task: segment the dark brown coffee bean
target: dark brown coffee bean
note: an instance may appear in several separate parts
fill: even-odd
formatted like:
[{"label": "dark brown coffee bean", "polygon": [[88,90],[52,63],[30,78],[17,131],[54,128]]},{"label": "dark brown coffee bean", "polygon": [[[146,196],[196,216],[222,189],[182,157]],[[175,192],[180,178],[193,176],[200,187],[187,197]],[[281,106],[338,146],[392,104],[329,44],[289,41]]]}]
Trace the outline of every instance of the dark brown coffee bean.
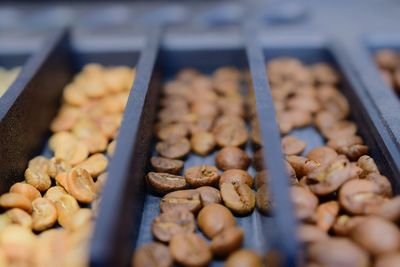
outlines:
[{"label": "dark brown coffee bean", "polygon": [[214,140],[214,135],[208,132],[196,132],[198,133],[193,133],[190,141],[191,143],[192,150],[197,154],[202,155],[200,156],[205,156],[212,152],[214,149],[216,145],[215,138]]},{"label": "dark brown coffee bean", "polygon": [[156,149],[159,154],[163,157],[173,159],[177,159],[185,157],[190,151],[190,142],[185,138],[177,140],[168,140],[160,142],[156,144]]},{"label": "dark brown coffee bean", "polygon": [[236,214],[240,215],[244,215],[248,214],[252,212],[255,206],[255,195],[251,188],[247,184],[243,183],[223,183],[221,186],[221,193],[222,199],[224,203],[230,210]]},{"label": "dark brown coffee bean", "polygon": [[238,227],[230,227],[223,230],[213,238],[210,247],[211,250],[214,255],[223,257],[228,255],[240,248],[242,245],[244,237],[244,233],[242,229]]},{"label": "dark brown coffee bean", "polygon": [[244,249],[242,249],[237,251],[230,255],[225,263],[224,267],[259,267],[263,266],[262,262],[261,257],[256,254],[256,253],[250,250]]},{"label": "dark brown coffee bean", "polygon": [[351,180],[345,183],[341,188],[339,192],[339,200],[342,207],[347,211],[352,214],[357,215],[362,215],[368,213],[369,210],[381,205],[385,199],[380,194],[378,186],[372,181],[356,179],[357,180]]},{"label": "dark brown coffee bean", "polygon": [[300,224],[297,229],[297,236],[299,241],[303,244],[308,245],[316,242],[321,240],[328,239],[329,237],[327,233],[318,227],[314,225],[306,224]]},{"label": "dark brown coffee bean", "polygon": [[212,258],[212,254],[205,240],[199,236],[193,233],[191,234],[183,234],[175,235],[171,240],[169,245],[171,254],[175,261],[180,264],[184,266],[207,266]]},{"label": "dark brown coffee bean", "polygon": [[184,162],[180,160],[177,160],[159,157],[152,157],[151,160],[151,164],[152,166],[157,172],[162,173],[179,174],[183,168],[184,164]]},{"label": "dark brown coffee bean", "polygon": [[224,171],[221,175],[219,183],[220,188],[223,183],[233,183],[246,184],[251,188],[253,185],[253,179],[249,173],[243,170],[235,169]]},{"label": "dark brown coffee bean", "polygon": [[170,174],[166,173],[162,173],[150,172],[147,175],[147,179],[148,183],[156,192],[163,193],[169,192],[175,190],[184,189],[186,186],[186,181],[184,177]]},{"label": "dark brown coffee bean", "polygon": [[313,193],[306,189],[302,187],[298,186],[294,186],[290,188],[291,192],[291,198],[294,204],[296,216],[299,220],[303,220],[307,221],[312,220],[315,215],[315,212],[318,205],[318,199]]},{"label": "dark brown coffee bean", "polygon": [[348,239],[344,238],[332,237],[333,238],[323,239],[312,244],[311,245],[308,250],[308,257],[311,262],[318,264],[318,266],[330,267],[347,266],[369,266],[369,259],[368,255],[364,250],[354,243]]},{"label": "dark brown coffee bean", "polygon": [[378,173],[379,175],[379,171],[377,166],[373,158],[367,155],[364,155],[359,158],[356,165],[362,169],[362,173],[360,174],[360,178],[365,178],[368,174],[373,173]]},{"label": "dark brown coffee bean", "polygon": [[264,170],[266,167],[264,165],[264,158],[263,153],[264,153],[262,148],[261,148],[257,150],[256,150],[253,155],[253,164],[254,168],[258,171]]},{"label": "dark brown coffee bean", "polygon": [[242,149],[235,147],[225,147],[218,152],[215,159],[218,168],[223,170],[236,169],[240,169],[247,170],[250,164],[250,159],[246,153]]},{"label": "dark brown coffee bean", "polygon": [[154,219],[152,225],[152,233],[155,238],[163,242],[169,242],[171,238],[175,235],[185,233],[190,233],[194,232],[196,227],[195,222],[194,214],[184,209],[171,209],[161,214]]},{"label": "dark brown coffee bean", "polygon": [[298,138],[294,136],[286,135],[288,136],[283,137],[281,141],[282,143],[282,147],[284,154],[289,155],[294,155],[301,154],[304,150],[306,147],[306,143]]},{"label": "dark brown coffee bean", "polygon": [[339,212],[340,208],[339,203],[336,201],[331,201],[320,204],[317,208],[316,213],[316,225],[321,229],[326,232],[332,227],[335,222]]},{"label": "dark brown coffee bean", "polygon": [[268,214],[272,210],[273,202],[272,204],[272,199],[269,192],[267,185],[264,184],[257,190],[256,195],[256,205],[259,211],[264,214]]},{"label": "dark brown coffee bean", "polygon": [[355,226],[351,232],[350,236],[352,240],[353,240],[370,253],[375,256],[398,251],[400,247],[400,233],[396,225],[390,222],[378,217],[370,216]]},{"label": "dark brown coffee bean", "polygon": [[242,126],[237,124],[224,124],[219,127],[214,129],[213,133],[217,144],[222,147],[231,146],[241,146],[243,145],[247,142],[248,138],[248,133],[245,127]]},{"label": "dark brown coffee bean", "polygon": [[213,185],[217,184],[220,178],[220,176],[216,167],[209,165],[199,165],[201,166],[197,166],[191,167],[185,170],[185,178],[188,184],[189,184],[195,187]]},{"label": "dark brown coffee bean", "polygon": [[236,225],[235,219],[229,209],[222,205],[218,204],[209,204],[200,211],[198,215],[198,225],[201,230],[207,237],[211,239],[224,230],[228,228]]},{"label": "dark brown coffee bean", "polygon": [[337,235],[341,236],[345,236],[347,237],[355,226],[361,222],[367,217],[365,216],[353,216],[351,217],[347,215],[340,215],[336,220],[332,228],[334,233]]},{"label": "dark brown coffee bean", "polygon": [[335,150],[331,148],[324,146],[320,147],[313,148],[307,155],[307,158],[310,160],[316,161],[322,165],[327,165],[331,163],[337,158],[337,154]]},{"label": "dark brown coffee bean", "polygon": [[163,127],[157,131],[157,137],[161,140],[165,141],[166,140],[178,140],[183,138],[187,136],[189,132],[187,127],[182,123],[176,123],[172,124],[169,124]]},{"label": "dark brown coffee bean", "polygon": [[374,267],[396,267],[400,266],[400,253],[398,252],[395,253],[385,254],[381,256],[380,256],[376,259]]},{"label": "dark brown coffee bean", "polygon": [[150,242],[140,247],[134,254],[132,260],[132,267],[169,267],[173,265],[173,260],[170,254],[168,247],[160,243],[154,242]]},{"label": "dark brown coffee bean", "polygon": [[380,194],[387,197],[392,197],[393,193],[391,184],[387,177],[384,176],[379,174],[380,173],[369,173],[365,178],[365,180],[371,181],[375,183],[378,187],[379,189],[379,194]]},{"label": "dark brown coffee bean", "polygon": [[201,202],[203,207],[210,204],[218,204],[222,202],[221,196],[219,190],[213,187],[207,186],[203,186],[196,189],[200,194],[200,196]]},{"label": "dark brown coffee bean", "polygon": [[295,172],[296,177],[300,178],[310,173],[317,168],[322,164],[317,161],[304,157],[293,155],[291,155],[286,157],[287,162],[291,165]]},{"label": "dark brown coffee bean", "polygon": [[160,204],[160,208],[162,212],[165,212],[172,209],[184,209],[194,213],[197,213],[201,208],[201,204],[200,195],[198,191],[194,190],[180,190],[169,193],[162,198]]}]

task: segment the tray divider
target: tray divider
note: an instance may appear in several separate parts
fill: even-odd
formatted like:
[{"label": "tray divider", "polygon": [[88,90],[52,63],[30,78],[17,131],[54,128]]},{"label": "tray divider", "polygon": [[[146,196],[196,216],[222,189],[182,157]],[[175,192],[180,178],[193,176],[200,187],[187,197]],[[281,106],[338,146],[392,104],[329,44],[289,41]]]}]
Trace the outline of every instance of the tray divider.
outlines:
[{"label": "tray divider", "polygon": [[281,253],[282,266],[296,266],[298,259],[299,247],[296,236],[296,221],[294,216],[293,207],[290,196],[288,175],[286,174],[281,146],[281,139],[280,134],[276,120],[275,110],[267,76],[263,53],[257,35],[256,28],[250,23],[243,26],[243,36],[253,84],[256,101],[256,107],[264,150],[263,151],[264,165],[268,170],[268,175],[271,177],[269,186],[275,205],[273,213],[276,222],[278,249]]},{"label": "tray divider", "polygon": [[[141,135],[146,134],[141,131],[141,124],[142,112],[145,117],[145,103],[151,78],[159,50],[162,31],[161,27],[155,26],[147,30],[146,43],[142,49],[136,69],[136,77],[127,104],[117,139],[117,145],[112,159],[109,166],[108,179],[105,186],[107,190],[102,199],[90,248],[90,266],[125,266],[130,253],[134,244],[130,247],[122,244],[129,244],[133,236],[137,236],[137,232],[132,233],[118,227],[120,220],[134,225],[130,229],[139,229],[144,198],[143,185],[144,170],[140,166],[146,166],[147,156],[143,151],[142,147],[147,145],[145,140],[141,139]],[[152,139],[147,136],[146,140]]]}]

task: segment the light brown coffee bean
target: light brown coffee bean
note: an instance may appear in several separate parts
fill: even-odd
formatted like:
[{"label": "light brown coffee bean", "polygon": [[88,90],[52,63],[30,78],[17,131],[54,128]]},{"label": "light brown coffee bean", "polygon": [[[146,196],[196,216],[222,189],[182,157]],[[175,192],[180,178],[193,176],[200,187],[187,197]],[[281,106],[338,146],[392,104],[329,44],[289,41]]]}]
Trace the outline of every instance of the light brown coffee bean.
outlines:
[{"label": "light brown coffee bean", "polygon": [[169,140],[177,140],[183,138],[187,136],[189,132],[187,127],[184,124],[180,123],[172,123],[174,124],[169,124],[163,127],[158,131],[157,132],[157,136],[160,140],[164,141]]},{"label": "light brown coffee bean", "polygon": [[208,132],[196,132],[198,133],[193,133],[190,141],[192,150],[197,154],[202,156],[206,156],[207,155],[213,151],[216,145],[216,142],[214,138],[214,135]]},{"label": "light brown coffee bean", "polygon": [[351,232],[350,236],[352,240],[353,240],[370,253],[375,256],[398,251],[400,247],[400,233],[396,225],[390,222],[378,217],[370,216],[355,226]]},{"label": "light brown coffee bean", "polygon": [[73,214],[79,210],[79,205],[76,199],[70,195],[66,194],[61,194],[57,199],[55,203],[56,208],[58,217],[57,218],[59,224],[65,228],[69,226],[68,225],[70,219],[73,215]]},{"label": "light brown coffee bean", "polygon": [[169,242],[173,236],[178,234],[189,233],[193,233],[196,228],[195,219],[193,213],[184,209],[177,209],[175,210],[171,209],[164,212],[159,215],[153,220],[152,227],[152,233],[155,238],[163,242]]},{"label": "light brown coffee bean", "polygon": [[313,193],[306,189],[302,187],[298,186],[294,186],[290,188],[291,198],[294,204],[296,217],[300,220],[313,220],[314,215],[315,217],[315,212],[318,205],[318,199]]},{"label": "light brown coffee bean", "polygon": [[41,192],[46,191],[51,185],[51,180],[47,172],[43,172],[42,170],[27,168],[25,172],[25,181],[33,186],[38,190]]},{"label": "light brown coffee bean", "polygon": [[271,198],[267,185],[264,184],[257,190],[256,195],[256,205],[259,211],[264,214],[268,214],[272,210],[273,206],[272,198]]},{"label": "light brown coffee bean", "polygon": [[316,82],[316,83],[325,84],[336,84],[340,81],[340,77],[336,70],[332,68],[329,64],[323,63],[316,63],[318,64],[314,64],[311,68],[311,72],[313,77]]},{"label": "light brown coffee bean", "polygon": [[262,261],[260,256],[259,256],[254,252],[250,250],[244,249],[242,249],[237,251],[230,255],[226,261],[224,266],[227,267],[245,267],[243,266],[250,267],[259,267],[263,266]]},{"label": "light brown coffee bean", "polygon": [[9,217],[12,223],[18,224],[27,228],[31,229],[32,227],[32,218],[30,214],[29,214],[25,211],[19,208],[13,208],[5,212],[5,215]]},{"label": "light brown coffee bean", "polygon": [[69,231],[70,232],[75,232],[80,231],[90,224],[93,218],[93,213],[91,209],[87,208],[81,208],[74,213],[73,213],[70,219],[68,221],[66,226],[65,224],[65,229]]},{"label": "light brown coffee bean", "polygon": [[380,256],[376,259],[374,267],[395,267],[400,266],[400,253],[396,252],[396,253],[385,254],[385,255]]},{"label": "light brown coffee bean", "polygon": [[364,180],[350,180],[344,184],[341,188],[339,192],[339,201],[341,206],[347,211],[352,214],[357,215],[362,215],[367,213],[369,209],[373,208],[374,206],[378,206],[383,203],[384,199],[380,194],[379,189],[377,185],[370,181]]},{"label": "light brown coffee bean", "polygon": [[379,170],[373,158],[367,155],[362,155],[357,161],[357,166],[361,168],[362,169],[362,173],[360,174],[360,178],[365,178],[368,174],[373,173],[378,173],[379,175]]},{"label": "light brown coffee bean", "polygon": [[220,126],[213,129],[215,130],[213,131],[215,139],[217,144],[222,147],[231,146],[241,146],[243,145],[247,142],[248,138],[248,133],[245,127],[244,127],[239,124],[224,124]]},{"label": "light brown coffee bean", "polygon": [[375,207],[369,211],[372,214],[378,216],[390,221],[394,222],[398,222],[400,219],[400,196],[397,196],[384,202],[379,206]]},{"label": "light brown coffee bean", "polygon": [[251,188],[253,185],[253,179],[249,173],[243,170],[237,169],[233,169],[225,171],[221,174],[219,183],[220,189],[223,183],[229,183],[246,184]]},{"label": "light brown coffee bean", "polygon": [[14,208],[19,208],[29,213],[32,213],[32,206],[31,202],[28,198],[23,195],[16,193],[6,193],[0,196],[0,206],[7,209]]},{"label": "light brown coffee bean", "polygon": [[340,215],[336,220],[332,228],[334,233],[337,235],[342,236],[348,236],[354,227],[361,222],[367,217],[365,216],[353,216],[351,217],[347,215]]},{"label": "light brown coffee bean", "polygon": [[200,196],[201,202],[203,207],[210,204],[218,204],[222,202],[221,196],[219,190],[213,187],[209,186],[203,186],[196,189],[200,194]]},{"label": "light brown coffee bean", "polygon": [[87,158],[89,154],[89,151],[87,146],[84,142],[76,140],[69,143],[60,143],[56,148],[54,151],[55,155],[55,157],[64,160],[70,164],[75,165],[81,162]]},{"label": "light brown coffee bean", "polygon": [[326,130],[323,131],[323,134],[326,138],[331,139],[347,138],[347,137],[355,135],[357,131],[357,127],[355,123],[350,121],[344,120],[342,120],[337,122],[331,127]]},{"label": "light brown coffee bean", "polygon": [[191,190],[180,190],[169,193],[164,196],[161,200],[160,204],[160,208],[162,212],[166,212],[167,210],[176,209],[184,209],[194,213],[197,213],[201,209],[201,205],[200,194],[198,191],[190,189]]},{"label": "light brown coffee bean", "polygon": [[56,208],[53,203],[53,202],[45,198],[38,198],[32,201],[32,205],[33,209],[32,215],[33,229],[36,231],[42,231],[49,228],[53,226],[57,220],[57,212]]},{"label": "light brown coffee bean", "polygon": [[331,139],[327,142],[327,147],[329,147],[337,151],[341,148],[344,147],[350,147],[354,145],[363,145],[363,140],[360,136],[356,135],[350,135],[352,136],[347,136],[344,138],[342,137]]},{"label": "light brown coffee bean", "polygon": [[97,153],[92,155],[88,158],[82,162],[75,166],[78,168],[81,168],[86,170],[92,177],[96,177],[103,172],[104,172],[108,165],[108,159],[104,155],[100,153]]},{"label": "light brown coffee bean", "polygon": [[235,147],[224,147],[224,148],[220,150],[217,154],[215,159],[217,167],[225,171],[231,169],[240,169],[247,170],[250,164],[250,159],[246,153],[242,149]]},{"label": "light brown coffee bean", "polygon": [[290,164],[295,171],[296,176],[300,178],[310,173],[314,170],[318,168],[321,164],[320,162],[304,157],[293,155],[291,155],[286,157],[287,162]]},{"label": "light brown coffee bean", "polygon": [[225,205],[236,214],[241,215],[248,214],[252,212],[255,206],[255,195],[251,188],[247,184],[235,183],[223,183],[221,186],[221,193],[222,199]]},{"label": "light brown coffee bean", "polygon": [[116,145],[116,140],[114,140],[110,142],[107,147],[107,153],[108,157],[113,157],[115,151]]},{"label": "light brown coffee bean", "polygon": [[194,166],[187,169],[185,171],[184,175],[187,183],[194,187],[215,185],[219,181],[220,177],[220,176],[216,167],[209,165],[201,165],[199,166]]},{"label": "light brown coffee bean", "polygon": [[144,245],[137,249],[133,256],[131,263],[131,267],[169,267],[173,266],[173,260],[168,247],[160,243],[156,242],[151,242]]},{"label": "light brown coffee bean", "polygon": [[168,173],[163,173],[149,172],[147,175],[147,180],[152,189],[159,193],[165,193],[170,192],[176,190],[184,189],[186,186],[186,181],[184,177],[182,176],[173,175]]},{"label": "light brown coffee bean", "polygon": [[30,160],[27,167],[40,172],[48,173],[49,167],[49,159],[43,156],[37,156]]},{"label": "light brown coffee bean", "polygon": [[297,237],[301,243],[305,245],[309,245],[321,240],[328,239],[329,237],[327,233],[320,228],[314,225],[308,224],[300,224],[297,228]]},{"label": "light brown coffee bean", "polygon": [[156,172],[163,173],[168,173],[177,175],[178,174],[182,171],[184,164],[184,162],[180,160],[177,160],[159,157],[152,157],[150,161],[152,166],[155,170]]},{"label": "light brown coffee bean", "polygon": [[339,212],[340,206],[339,208],[339,203],[336,201],[330,201],[321,204],[317,207],[316,214],[316,223],[319,228],[326,232],[332,227],[335,222]]},{"label": "light brown coffee bean", "polygon": [[237,227],[230,227],[223,230],[213,238],[211,244],[210,243],[210,248],[213,254],[222,257],[226,256],[239,249],[242,245],[244,237],[244,232],[241,228]]},{"label": "light brown coffee bean", "polygon": [[384,176],[379,174],[380,173],[369,173],[365,178],[365,180],[371,181],[375,183],[378,187],[379,189],[379,193],[384,196],[388,197],[392,197],[393,193],[391,184],[387,177]]},{"label": "light brown coffee bean", "polygon": [[159,154],[163,157],[173,159],[177,159],[185,157],[190,151],[190,142],[185,138],[177,140],[169,140],[157,143],[156,145],[156,149]]},{"label": "light brown coffee bean", "polygon": [[306,143],[300,139],[294,136],[286,135],[288,136],[283,137],[281,141],[282,143],[282,147],[284,154],[289,155],[294,155],[301,154],[304,150],[306,147]]},{"label": "light brown coffee bean", "polygon": [[49,168],[48,173],[50,176],[50,177],[54,178],[60,173],[69,171],[72,167],[69,163],[64,160],[57,158],[54,157],[50,159],[49,164]]},{"label": "light brown coffee bean", "polygon": [[62,195],[64,194],[68,194],[64,188],[60,186],[52,186],[54,187],[50,187],[46,192],[44,196],[44,198],[48,199],[54,202],[54,203],[57,202],[58,198]]},{"label": "light brown coffee bean", "polygon": [[396,51],[395,51],[391,49],[382,49],[377,52],[375,56],[375,61],[379,67],[384,69],[393,70],[398,64],[398,57]]},{"label": "light brown coffee bean", "polygon": [[204,239],[199,236],[195,234],[191,233],[192,234],[181,234],[173,236],[171,240],[169,245],[171,254],[175,261],[180,264],[184,266],[207,266],[212,259],[212,255],[210,250],[207,244]]},{"label": "light brown coffee bean", "polygon": [[33,186],[27,183],[18,182],[11,186],[10,191],[12,193],[17,193],[23,195],[32,201],[37,198],[42,196],[41,195],[40,192]]},{"label": "light brown coffee bean", "polygon": [[323,239],[311,244],[308,250],[308,256],[311,261],[321,266],[331,267],[346,266],[369,266],[369,259],[368,255],[364,250],[354,243],[348,239],[335,237],[331,237],[333,238]]},{"label": "light brown coffee bean", "polygon": [[224,206],[220,204],[210,204],[206,206],[199,212],[197,220],[198,220],[198,225],[201,230],[207,237],[211,239],[224,230],[228,228],[236,225],[235,219],[230,211]]},{"label": "light brown coffee bean", "polygon": [[82,168],[77,167],[73,169],[68,172],[66,181],[67,185],[67,191],[80,202],[85,203],[89,203],[93,201],[96,195],[96,191],[95,186],[93,179],[89,173],[89,172]]},{"label": "light brown coffee bean", "polygon": [[356,161],[362,156],[367,154],[368,152],[368,147],[365,145],[360,145],[356,144],[356,145],[347,146],[343,147],[339,147],[336,151],[340,154],[342,154],[344,155],[352,161]]},{"label": "light brown coffee bean", "polygon": [[323,146],[322,147],[318,147],[314,148],[307,154],[307,158],[310,160],[316,161],[322,165],[327,165],[331,163],[336,159],[337,155],[336,151],[331,148]]}]

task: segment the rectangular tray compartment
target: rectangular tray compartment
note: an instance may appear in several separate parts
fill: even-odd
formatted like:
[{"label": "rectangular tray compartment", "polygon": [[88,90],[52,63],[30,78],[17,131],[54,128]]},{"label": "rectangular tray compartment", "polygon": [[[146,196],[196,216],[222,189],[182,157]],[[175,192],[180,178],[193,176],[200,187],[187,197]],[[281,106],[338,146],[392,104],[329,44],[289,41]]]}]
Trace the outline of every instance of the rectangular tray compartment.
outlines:
[{"label": "rectangular tray compartment", "polygon": [[[331,43],[323,35],[319,38],[312,38],[308,43],[304,35],[301,40],[297,41],[290,38],[277,38],[277,42],[272,36],[270,42],[267,37],[263,42],[264,57],[267,62],[273,58],[282,57],[293,57],[298,59],[305,64],[311,64],[319,62],[326,62],[332,64],[340,73],[342,78],[342,82],[339,88],[350,104],[351,111],[350,118],[358,125],[358,133],[364,140],[369,149],[369,153],[375,160],[381,172],[389,178],[396,194],[400,193],[400,180],[398,179],[400,171],[399,159],[399,151],[395,146],[392,139],[382,136],[379,131],[382,122],[376,115],[375,111],[372,107],[370,100],[359,93],[363,89],[351,67],[351,62],[348,61],[345,54],[341,53],[337,46]],[[302,139],[308,144],[304,154],[314,147],[323,145],[323,138],[314,127],[311,126],[300,129],[296,129],[290,133]]]}]

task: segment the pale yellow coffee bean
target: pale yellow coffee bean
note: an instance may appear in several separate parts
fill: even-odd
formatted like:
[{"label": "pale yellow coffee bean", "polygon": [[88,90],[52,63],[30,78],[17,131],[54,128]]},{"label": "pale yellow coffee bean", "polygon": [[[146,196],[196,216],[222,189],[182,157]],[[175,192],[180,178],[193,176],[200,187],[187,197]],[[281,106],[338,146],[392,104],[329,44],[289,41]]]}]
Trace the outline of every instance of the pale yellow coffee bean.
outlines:
[{"label": "pale yellow coffee bean", "polygon": [[42,231],[49,228],[53,226],[57,220],[57,210],[52,201],[49,200],[45,198],[36,198],[32,203],[33,210],[32,215],[32,225],[34,230],[37,231]]},{"label": "pale yellow coffee bean", "polygon": [[56,148],[54,152],[55,153],[55,157],[58,158],[62,159],[66,161],[71,165],[75,165],[81,162],[87,158],[89,154],[89,151],[85,143],[84,143],[80,141],[77,141],[69,143],[63,144],[59,144]]},{"label": "pale yellow coffee bean", "polygon": [[63,132],[58,132],[52,135],[49,140],[49,145],[51,150],[55,151],[57,147],[63,144],[65,145],[67,144],[71,144],[77,141],[76,137],[72,134],[70,132],[62,131]]},{"label": "pale yellow coffee bean", "polygon": [[6,226],[11,224],[13,223],[11,219],[7,214],[3,213],[4,214],[0,214],[0,234]]},{"label": "pale yellow coffee bean", "polygon": [[115,154],[114,153],[116,145],[116,140],[112,140],[114,141],[110,142],[107,148],[107,154],[110,158],[111,157]]},{"label": "pale yellow coffee bean", "polygon": [[67,185],[67,192],[73,196],[77,201],[84,203],[89,203],[93,201],[96,195],[96,191],[95,186],[93,179],[90,175],[85,169],[79,168],[75,168],[67,173],[67,177],[66,181]]},{"label": "pale yellow coffee bean", "polygon": [[93,214],[91,210],[87,208],[81,208],[73,214],[65,228],[69,231],[73,232],[75,231],[79,231],[84,228],[85,225],[90,224],[93,217]]},{"label": "pale yellow coffee bean", "polygon": [[67,186],[68,188],[67,179],[68,174],[69,170],[68,172],[63,172],[58,174],[55,178],[57,186],[61,186],[66,190],[68,191]]},{"label": "pale yellow coffee bean", "polygon": [[15,193],[17,193],[23,195],[29,199],[31,201],[39,197],[41,197],[41,193],[35,187],[30,184],[22,182],[18,182],[11,186],[10,191],[10,192]]},{"label": "pale yellow coffee bean", "polygon": [[36,237],[31,230],[27,228],[20,225],[15,224],[11,224],[4,228],[0,235],[0,240],[1,248],[9,262],[17,262],[25,264],[20,266],[32,266],[33,262],[33,253],[36,243]]},{"label": "pale yellow coffee bean", "polygon": [[70,219],[75,212],[79,210],[79,205],[75,198],[70,195],[66,194],[64,194],[59,197],[55,203],[57,211],[58,217],[58,222],[61,226],[66,227],[68,224],[69,219]]},{"label": "pale yellow coffee bean", "polygon": [[54,178],[60,173],[69,171],[72,167],[69,163],[62,159],[61,159],[54,157],[50,159],[49,164],[49,168],[48,173],[50,176],[50,177]]},{"label": "pale yellow coffee bean", "polygon": [[104,172],[108,165],[108,160],[103,154],[99,153],[95,154],[94,154],[76,166],[78,168],[82,168],[86,170],[92,177],[95,177]]},{"label": "pale yellow coffee bean", "polygon": [[79,87],[74,83],[66,86],[63,91],[63,98],[65,101],[67,103],[73,106],[81,106],[88,102],[89,100],[85,93],[81,89],[80,91]]},{"label": "pale yellow coffee bean", "polygon": [[62,228],[55,229],[51,229],[44,231],[38,236],[37,241],[35,248],[34,255],[34,259],[36,266],[50,267],[53,266],[65,266],[61,264],[62,260],[65,256],[66,250],[67,232]]},{"label": "pale yellow coffee bean", "polygon": [[31,201],[26,197],[20,194],[14,193],[6,193],[0,196],[0,206],[7,209],[14,208],[19,208],[28,212],[28,213],[32,213],[32,208]]},{"label": "pale yellow coffee bean", "polygon": [[46,191],[51,185],[51,181],[50,177],[47,173],[37,169],[27,168],[25,172],[25,181],[29,184],[31,185],[41,192]]},{"label": "pale yellow coffee bean", "polygon": [[5,214],[9,217],[12,223],[18,224],[22,226],[26,227],[30,229],[32,228],[32,218],[30,214],[23,210],[18,208],[15,208],[8,210]]},{"label": "pale yellow coffee bean", "polygon": [[54,187],[50,187],[46,192],[44,196],[44,198],[48,199],[56,203],[60,196],[65,195],[63,194],[68,194],[66,190],[61,186],[52,186]]},{"label": "pale yellow coffee bean", "polygon": [[43,156],[37,156],[29,161],[28,166],[28,168],[37,170],[41,172],[48,173],[49,165],[49,159]]}]

